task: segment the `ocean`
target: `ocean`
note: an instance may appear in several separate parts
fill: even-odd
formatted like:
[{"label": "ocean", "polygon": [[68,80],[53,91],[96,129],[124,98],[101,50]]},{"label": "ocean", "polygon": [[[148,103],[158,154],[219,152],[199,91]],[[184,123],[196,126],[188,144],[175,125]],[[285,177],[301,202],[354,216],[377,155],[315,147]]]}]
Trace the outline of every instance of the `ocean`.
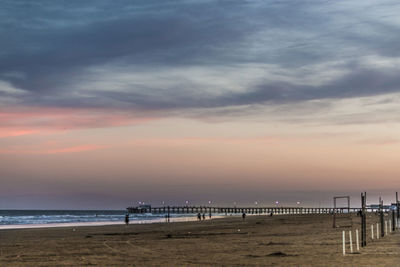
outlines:
[{"label": "ocean", "polygon": [[[0,229],[26,228],[43,227],[67,226],[98,225],[123,224],[124,222],[126,211],[124,210],[0,210]],[[130,223],[142,223],[165,222],[165,215],[161,214],[148,214],[130,214]],[[172,221],[187,221],[195,219],[194,215],[188,214],[171,214]]]}]

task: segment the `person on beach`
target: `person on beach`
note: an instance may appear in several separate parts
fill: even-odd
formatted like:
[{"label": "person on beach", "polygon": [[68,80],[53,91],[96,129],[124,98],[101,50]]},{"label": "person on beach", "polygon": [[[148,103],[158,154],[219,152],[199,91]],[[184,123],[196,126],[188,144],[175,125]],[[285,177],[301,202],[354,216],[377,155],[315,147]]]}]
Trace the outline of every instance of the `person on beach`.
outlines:
[{"label": "person on beach", "polygon": [[129,223],[129,214],[126,214],[125,217],[125,222],[127,226]]},{"label": "person on beach", "polygon": [[205,220],[205,214],[204,212],[202,216],[203,220]]},{"label": "person on beach", "polygon": [[198,213],[197,217],[200,222],[201,220],[201,215],[202,214]]},{"label": "person on beach", "polygon": [[245,219],[246,215],[243,211],[242,216],[243,222]]}]

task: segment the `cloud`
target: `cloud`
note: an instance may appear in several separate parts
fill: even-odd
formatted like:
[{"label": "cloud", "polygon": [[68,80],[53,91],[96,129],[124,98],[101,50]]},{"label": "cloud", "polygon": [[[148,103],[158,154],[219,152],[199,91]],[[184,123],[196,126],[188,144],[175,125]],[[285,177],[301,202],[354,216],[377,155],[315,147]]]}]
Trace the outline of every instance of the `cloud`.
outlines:
[{"label": "cloud", "polygon": [[[358,2],[338,1],[333,2],[307,1],[296,2],[290,1],[176,1],[172,2],[158,1],[135,2],[125,1],[93,1],[63,3],[39,1],[2,3],[0,14],[0,33],[3,37],[0,55],[0,104],[4,106],[15,105],[33,107],[85,110],[89,108],[119,110],[124,113],[147,114],[158,117],[189,113],[202,113],[217,116],[241,110],[245,113],[258,108],[308,102],[316,100],[357,98],[398,92],[399,40],[400,22],[396,19],[400,7],[395,0]],[[87,121],[83,115],[82,124],[93,125],[92,120]],[[106,117],[104,125],[113,124]],[[217,109],[226,111],[213,113]],[[76,119],[73,125],[79,124]]]},{"label": "cloud", "polygon": [[10,137],[14,137],[26,135],[37,133],[37,131],[33,130],[18,130],[10,129],[8,130],[3,128],[0,134],[0,138]]},{"label": "cloud", "polygon": [[[20,79],[13,77],[5,77],[18,87],[37,92],[57,91],[58,88],[69,87],[71,78],[78,77],[83,68],[108,62],[118,59],[123,59],[128,65],[133,64],[145,65],[154,63],[169,64],[182,64],[186,61],[200,60],[205,53],[209,57],[217,53],[215,46],[223,47],[225,43],[240,41],[243,35],[247,34],[245,16],[240,16],[225,23],[218,23],[217,19],[223,21],[226,16],[223,8],[228,8],[236,12],[238,7],[226,5],[205,3],[201,4],[183,4],[177,5],[157,3],[149,4],[131,3],[121,3],[109,6],[104,2],[97,8],[93,8],[93,3],[72,4],[62,7],[58,4],[42,5],[33,5],[28,17],[22,15],[18,4],[9,4],[4,12],[6,16],[5,22],[18,29],[17,34],[13,28],[2,33],[12,38],[4,44],[5,49],[0,66],[0,72],[20,72],[25,75],[26,79]],[[195,50],[200,56],[192,55]]]},{"label": "cloud", "polygon": [[145,114],[136,112],[120,110],[106,109],[90,109],[37,107],[15,107],[7,109],[0,107],[0,138],[13,137],[22,135],[33,134],[37,135],[58,132],[63,132],[71,130],[117,127],[142,124],[157,119],[157,117],[152,117],[150,113]]},{"label": "cloud", "polygon": [[[292,69],[286,70],[269,65],[245,66],[238,66],[227,68],[216,68],[212,71],[201,68],[193,68],[162,70],[157,74],[152,75],[147,73],[131,74],[120,72],[116,73],[109,71],[97,82],[84,84],[88,88],[97,88],[92,90],[81,90],[88,95],[102,99],[103,103],[115,107],[119,106],[144,110],[204,109],[240,106],[263,105],[271,105],[325,99],[338,99],[371,96],[398,92],[400,79],[397,72],[397,68],[379,68],[359,62],[349,64],[340,64],[310,75],[306,78],[301,78],[301,74],[308,71]],[[310,69],[316,69],[316,66],[309,66]],[[270,73],[274,71],[281,74]],[[113,88],[111,91],[106,88]]]}]

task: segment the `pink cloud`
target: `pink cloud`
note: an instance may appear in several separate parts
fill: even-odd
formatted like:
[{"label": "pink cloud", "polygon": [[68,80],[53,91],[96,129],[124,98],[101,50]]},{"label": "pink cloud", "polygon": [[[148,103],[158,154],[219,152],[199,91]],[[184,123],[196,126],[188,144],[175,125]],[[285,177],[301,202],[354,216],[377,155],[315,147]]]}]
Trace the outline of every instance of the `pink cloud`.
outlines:
[{"label": "pink cloud", "polygon": [[24,130],[8,129],[4,129],[0,128],[0,138],[10,137],[14,137],[19,136],[32,134],[37,133],[37,130]]},{"label": "pink cloud", "polygon": [[28,134],[79,129],[100,128],[115,127],[139,124],[154,120],[159,118],[147,115],[135,113],[131,111],[126,111],[107,109],[83,109],[61,108],[25,107],[18,107],[5,110],[0,110],[0,137]]}]

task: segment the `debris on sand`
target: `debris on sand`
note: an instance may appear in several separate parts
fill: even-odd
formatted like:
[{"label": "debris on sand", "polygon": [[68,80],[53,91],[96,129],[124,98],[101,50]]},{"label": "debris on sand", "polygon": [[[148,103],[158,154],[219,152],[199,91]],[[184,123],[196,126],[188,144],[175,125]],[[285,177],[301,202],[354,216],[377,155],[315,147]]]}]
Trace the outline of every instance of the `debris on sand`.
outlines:
[{"label": "debris on sand", "polygon": [[296,255],[292,255],[284,253],[280,251],[276,252],[266,255],[268,256],[273,257],[283,257],[294,256],[298,256]]}]

